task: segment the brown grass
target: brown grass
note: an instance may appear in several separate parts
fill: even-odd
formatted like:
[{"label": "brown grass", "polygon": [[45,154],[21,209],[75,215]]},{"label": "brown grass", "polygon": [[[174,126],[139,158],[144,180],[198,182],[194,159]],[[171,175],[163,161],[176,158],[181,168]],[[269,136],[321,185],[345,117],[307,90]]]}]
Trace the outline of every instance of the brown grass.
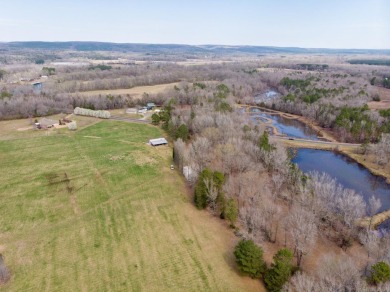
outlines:
[{"label": "brown grass", "polygon": [[156,94],[165,90],[173,88],[174,86],[179,84],[179,81],[174,83],[162,84],[150,86],[141,86],[135,87],[128,89],[120,89],[100,90],[90,91],[80,92],[76,94],[87,96],[106,95],[110,94],[115,95],[130,95],[136,98],[141,98],[144,93],[151,94]]},{"label": "brown grass", "polygon": [[367,103],[370,109],[386,109],[390,108],[390,89],[385,88],[381,87],[378,87],[377,89],[381,100],[378,102],[372,101]]}]

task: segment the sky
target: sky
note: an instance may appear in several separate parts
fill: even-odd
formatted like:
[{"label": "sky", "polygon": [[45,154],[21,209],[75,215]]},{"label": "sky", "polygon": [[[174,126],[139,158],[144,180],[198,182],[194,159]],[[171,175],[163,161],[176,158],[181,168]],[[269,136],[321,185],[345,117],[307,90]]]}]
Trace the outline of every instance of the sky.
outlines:
[{"label": "sky", "polygon": [[390,49],[390,0],[215,0],[142,0],[135,1],[129,0],[0,0],[0,42],[19,41],[98,41],[126,43],[187,44],[196,45],[207,44],[272,46],[320,48]]}]

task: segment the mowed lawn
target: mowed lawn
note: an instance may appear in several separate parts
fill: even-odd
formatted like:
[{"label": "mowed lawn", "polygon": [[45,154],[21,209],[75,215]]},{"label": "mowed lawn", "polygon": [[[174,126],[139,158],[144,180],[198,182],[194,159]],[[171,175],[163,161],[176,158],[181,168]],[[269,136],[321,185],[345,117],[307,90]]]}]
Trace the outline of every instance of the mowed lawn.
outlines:
[{"label": "mowed lawn", "polygon": [[0,251],[4,254],[6,263],[12,273],[12,280],[2,288],[7,291],[253,291],[263,290],[259,281],[239,276],[235,269],[232,249],[237,240],[221,222],[204,211],[199,211],[194,208],[188,195],[183,178],[176,170],[170,170],[172,149],[167,146],[156,148],[146,145],[148,139],[164,135],[160,129],[147,125],[108,121],[103,121],[72,133],[66,130],[52,133],[48,136],[28,135],[24,138],[0,141]]}]

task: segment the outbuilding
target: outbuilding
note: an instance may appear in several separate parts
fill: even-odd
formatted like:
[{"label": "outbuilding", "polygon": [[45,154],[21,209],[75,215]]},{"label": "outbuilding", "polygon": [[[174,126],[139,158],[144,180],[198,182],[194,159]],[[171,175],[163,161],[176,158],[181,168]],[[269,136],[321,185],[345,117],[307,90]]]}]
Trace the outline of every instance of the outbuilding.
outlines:
[{"label": "outbuilding", "polygon": [[151,110],[156,106],[155,103],[147,103],[147,107],[146,105],[147,110]]},{"label": "outbuilding", "polygon": [[150,139],[149,142],[150,145],[153,146],[167,145],[168,143],[168,141],[164,138],[158,138],[156,139]]},{"label": "outbuilding", "polygon": [[51,119],[45,118],[43,118],[39,120],[39,124],[42,128],[46,129],[44,128],[50,128],[54,126],[54,124],[59,123],[56,121]]}]

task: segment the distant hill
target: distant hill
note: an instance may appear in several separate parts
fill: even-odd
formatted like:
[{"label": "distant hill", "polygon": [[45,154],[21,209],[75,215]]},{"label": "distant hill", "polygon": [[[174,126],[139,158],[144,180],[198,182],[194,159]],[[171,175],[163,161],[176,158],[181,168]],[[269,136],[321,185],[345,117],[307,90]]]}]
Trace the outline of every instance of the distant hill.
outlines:
[{"label": "distant hill", "polygon": [[235,46],[213,45],[192,45],[170,44],[148,44],[126,43],[92,42],[78,42],[74,41],[68,42],[49,42],[32,41],[28,42],[18,42],[0,43],[0,49],[30,49],[53,50],[97,51],[109,51],[132,52],[156,54],[163,53],[173,54],[176,53],[201,54],[209,53],[218,54],[273,54],[277,53],[286,54],[390,54],[390,49],[386,50],[354,49],[334,49],[312,48],[284,47],[260,46]]}]

